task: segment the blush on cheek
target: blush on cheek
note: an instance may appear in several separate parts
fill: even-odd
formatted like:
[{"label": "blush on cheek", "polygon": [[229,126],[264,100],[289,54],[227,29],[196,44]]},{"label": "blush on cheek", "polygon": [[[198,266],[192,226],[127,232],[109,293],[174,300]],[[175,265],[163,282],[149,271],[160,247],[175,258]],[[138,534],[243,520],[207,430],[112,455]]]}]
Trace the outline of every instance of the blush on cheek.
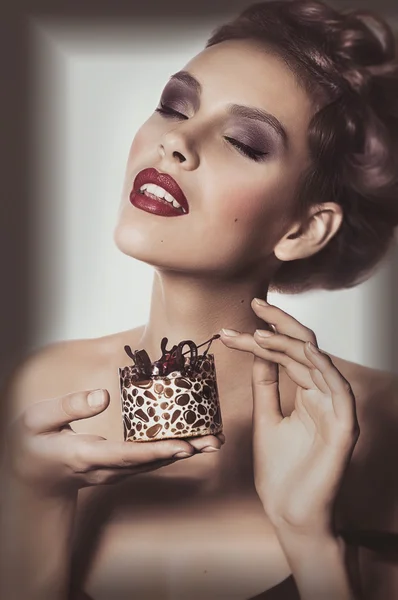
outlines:
[{"label": "blush on cheek", "polygon": [[247,191],[242,191],[240,194],[239,191],[234,191],[234,193],[228,196],[228,203],[225,203],[225,207],[223,211],[225,220],[233,224],[251,224],[257,221],[264,214],[264,202],[263,198],[248,197]]}]

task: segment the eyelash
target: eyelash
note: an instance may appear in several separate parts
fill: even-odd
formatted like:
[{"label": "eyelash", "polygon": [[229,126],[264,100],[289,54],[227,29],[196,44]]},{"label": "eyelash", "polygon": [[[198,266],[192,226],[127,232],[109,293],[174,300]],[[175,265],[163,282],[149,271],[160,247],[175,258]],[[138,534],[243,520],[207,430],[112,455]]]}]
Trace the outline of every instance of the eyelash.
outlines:
[{"label": "eyelash", "polygon": [[[225,136],[226,141],[227,140],[243,154],[253,160],[258,161],[268,153],[265,152],[256,151],[232,138]],[[164,116],[179,116],[184,118],[188,118],[186,116],[162,104],[154,110]]]}]

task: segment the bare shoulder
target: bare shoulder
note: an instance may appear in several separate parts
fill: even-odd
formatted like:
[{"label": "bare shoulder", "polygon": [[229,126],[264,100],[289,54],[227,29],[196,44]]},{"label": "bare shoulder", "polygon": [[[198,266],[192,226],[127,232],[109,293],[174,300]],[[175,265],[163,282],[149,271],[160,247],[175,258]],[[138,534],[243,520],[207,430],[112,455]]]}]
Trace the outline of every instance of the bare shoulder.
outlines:
[{"label": "bare shoulder", "polygon": [[122,365],[126,357],[123,353],[123,344],[134,344],[139,337],[142,327],[133,330],[120,332],[98,338],[76,339],[56,342],[38,349],[31,353],[10,373],[1,393],[8,408],[8,418],[13,419],[27,406],[39,401],[60,396],[75,391],[102,387],[98,377],[99,373],[106,374],[110,368]]},{"label": "bare shoulder", "polygon": [[332,356],[333,362],[343,375],[350,382],[356,401],[357,413],[360,430],[360,435],[344,480],[338,501],[338,512],[342,527],[361,531],[398,532],[397,508],[398,504],[398,476],[395,464],[398,451],[398,438],[397,434],[398,418],[398,376],[391,372],[375,369],[340,359]]}]

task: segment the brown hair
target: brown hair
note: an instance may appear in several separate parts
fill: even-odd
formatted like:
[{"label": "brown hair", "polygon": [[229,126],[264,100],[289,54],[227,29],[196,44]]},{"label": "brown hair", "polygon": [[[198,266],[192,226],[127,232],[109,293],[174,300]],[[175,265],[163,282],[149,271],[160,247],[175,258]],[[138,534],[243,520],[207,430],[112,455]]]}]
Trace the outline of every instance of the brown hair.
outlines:
[{"label": "brown hair", "polygon": [[360,10],[338,11],[319,1],[305,0],[275,0],[251,5],[236,18],[213,31],[205,47],[233,39],[249,39],[261,42],[278,53],[294,72],[313,100],[316,110],[308,129],[311,166],[302,176],[296,197],[294,219],[304,218],[311,205],[332,200],[342,206],[344,217],[340,228],[324,248],[314,255],[307,258],[283,263],[274,276],[269,289],[280,292],[295,293],[317,288],[338,289],[351,287],[365,280],[389,250],[394,240],[394,229],[398,224],[398,65],[396,58],[396,42],[389,26],[373,12]]}]

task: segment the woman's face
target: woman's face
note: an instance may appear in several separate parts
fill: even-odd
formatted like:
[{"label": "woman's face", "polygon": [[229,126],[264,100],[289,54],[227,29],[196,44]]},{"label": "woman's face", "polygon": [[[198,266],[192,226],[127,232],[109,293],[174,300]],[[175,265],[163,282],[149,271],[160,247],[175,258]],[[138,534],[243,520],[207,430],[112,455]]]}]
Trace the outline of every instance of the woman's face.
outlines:
[{"label": "woman's face", "polygon": [[[287,231],[295,192],[300,175],[308,164],[307,127],[313,112],[311,101],[290,70],[281,59],[246,40],[234,40],[218,44],[203,51],[192,59],[182,70],[190,76],[172,77],[164,88],[158,105],[166,112],[155,111],[136,133],[130,149],[122,198],[114,238],[119,249],[124,253],[155,266],[189,273],[221,277],[234,276],[260,266],[263,273],[271,262],[275,245]],[[129,199],[135,178],[140,171],[149,167],[173,177],[184,193],[189,205],[189,213],[163,217],[133,206]]]}]

